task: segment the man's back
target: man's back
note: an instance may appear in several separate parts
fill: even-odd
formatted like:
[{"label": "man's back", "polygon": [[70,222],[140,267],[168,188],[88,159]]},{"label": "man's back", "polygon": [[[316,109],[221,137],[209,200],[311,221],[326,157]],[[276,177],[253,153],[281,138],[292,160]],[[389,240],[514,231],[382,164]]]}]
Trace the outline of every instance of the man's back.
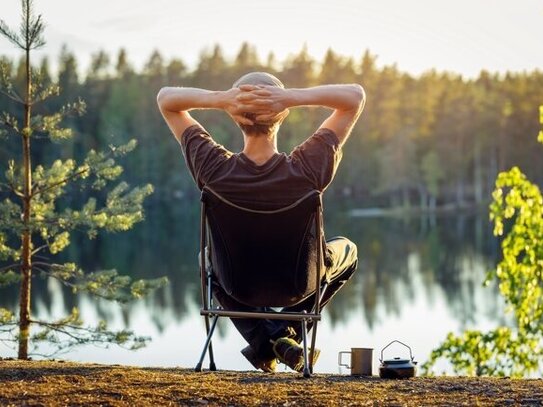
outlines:
[{"label": "man's back", "polygon": [[243,153],[234,154],[214,142],[210,135],[200,126],[196,125],[188,128],[183,135],[181,144],[190,172],[201,190],[206,185],[233,203],[255,209],[274,209],[291,204],[312,190],[323,191],[332,180],[341,158],[338,138],[331,130],[321,129],[296,148],[288,155],[284,153],[276,153],[262,165],[257,165]]}]

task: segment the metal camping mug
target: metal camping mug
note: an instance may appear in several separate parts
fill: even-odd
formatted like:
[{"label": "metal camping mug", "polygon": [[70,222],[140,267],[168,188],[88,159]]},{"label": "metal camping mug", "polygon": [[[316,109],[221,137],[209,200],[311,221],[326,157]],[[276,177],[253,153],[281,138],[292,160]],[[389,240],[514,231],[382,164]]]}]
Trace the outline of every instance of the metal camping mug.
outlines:
[{"label": "metal camping mug", "polygon": [[[351,351],[342,351],[338,353],[338,365],[345,367],[351,370],[351,375],[355,376],[359,376],[363,375],[372,376],[372,356],[373,348],[351,348]],[[350,365],[344,364],[342,360],[342,354],[351,354]]]}]

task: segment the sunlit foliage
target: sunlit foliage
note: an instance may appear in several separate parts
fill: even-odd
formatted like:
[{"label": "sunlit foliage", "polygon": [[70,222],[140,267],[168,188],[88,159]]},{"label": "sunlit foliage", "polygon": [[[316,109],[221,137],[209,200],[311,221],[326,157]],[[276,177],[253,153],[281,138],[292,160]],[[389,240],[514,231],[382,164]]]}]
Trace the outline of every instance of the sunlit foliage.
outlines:
[{"label": "sunlit foliage", "polygon": [[[501,242],[502,258],[496,269],[488,274],[487,283],[492,279],[498,279],[500,292],[514,318],[515,324],[514,328],[501,327],[486,333],[474,330],[467,331],[459,336],[450,333],[442,344],[433,351],[423,370],[428,373],[439,358],[446,358],[452,365],[455,373],[471,375],[492,375],[521,377],[543,368],[543,197],[538,186],[529,181],[517,166],[510,170],[499,174],[490,207],[490,218],[494,223],[494,235],[505,236]],[[543,107],[540,107],[540,121],[543,126]],[[538,139],[543,143],[540,131]]]},{"label": "sunlit foliage", "polygon": [[[70,262],[61,263],[55,262],[55,256],[69,247],[73,233],[85,232],[91,240],[102,230],[116,232],[127,230],[144,219],[143,202],[154,190],[150,184],[133,188],[120,179],[124,169],[116,161],[137,147],[134,139],[122,145],[109,145],[106,150],[91,149],[79,155],[80,159],[47,157],[32,166],[31,146],[42,146],[45,140],[59,156],[63,155],[63,145],[70,143],[75,133],[66,122],[85,113],[86,105],[82,100],[60,106],[54,111],[49,110],[61,88],[45,79],[48,75],[45,66],[38,72],[29,66],[31,51],[45,43],[41,18],[33,16],[33,3],[28,0],[23,0],[23,14],[20,35],[0,20],[0,33],[25,52],[23,82],[25,86],[21,91],[11,78],[9,65],[4,60],[0,66],[0,90],[13,104],[13,112],[4,112],[0,117],[4,138],[22,140],[24,146],[9,159],[0,188],[0,287],[21,282],[20,311],[18,316],[10,310],[0,309],[0,342],[19,342],[19,358],[29,357],[28,341],[35,345],[44,340],[58,350],[85,343],[114,343],[135,349],[145,344],[147,338],[140,337],[129,331],[110,331],[103,321],[95,327],[85,326],[76,307],[68,316],[52,322],[34,319],[30,314],[30,284],[32,279],[39,277],[56,279],[74,292],[86,292],[95,296],[124,303],[141,297],[165,283],[164,279],[132,281],[131,277],[118,275],[115,270],[98,270],[89,272]],[[32,113],[46,100],[52,102],[37,114]],[[79,204],[74,204],[74,197],[80,193],[86,198]],[[36,325],[36,331],[31,335],[29,325]],[[59,83],[69,81],[67,77],[59,77]],[[24,115],[20,114],[20,106],[24,106]]]}]

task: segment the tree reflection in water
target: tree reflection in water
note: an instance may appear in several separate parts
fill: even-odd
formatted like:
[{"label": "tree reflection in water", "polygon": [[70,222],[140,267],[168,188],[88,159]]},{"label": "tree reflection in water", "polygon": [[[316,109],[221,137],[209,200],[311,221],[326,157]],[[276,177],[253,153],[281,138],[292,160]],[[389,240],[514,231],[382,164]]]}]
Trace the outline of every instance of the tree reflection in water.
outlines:
[{"label": "tree reflection in water", "polygon": [[[429,307],[442,296],[448,308],[447,312],[463,327],[474,323],[473,316],[481,312],[493,321],[502,317],[496,287],[482,288],[481,284],[486,272],[494,266],[497,254],[497,247],[485,214],[464,214],[431,218],[427,217],[397,218],[353,218],[348,215],[348,208],[333,202],[325,202],[326,236],[343,235],[357,243],[360,261],[359,268],[353,279],[328,306],[326,317],[333,328],[354,319],[371,331],[377,322],[387,318],[404,317],[402,310],[422,295]],[[74,242],[60,260],[75,260],[90,271],[99,268],[114,268],[134,278],[152,278],[166,275],[170,280],[170,285],[154,294],[142,304],[129,304],[122,309],[122,323],[138,332],[137,326],[132,326],[130,319],[137,317],[133,311],[146,312],[160,335],[171,323],[178,323],[198,313],[200,297],[197,261],[199,225],[199,206],[196,196],[172,204],[149,208],[146,221],[123,235],[110,234],[91,241],[74,236]],[[85,300],[85,309],[93,308],[93,318],[101,318],[109,321],[115,318],[112,305],[81,298],[55,284],[41,280],[34,285],[33,313],[40,315],[65,313]],[[15,291],[0,290],[0,307],[14,308],[17,300]],[[224,335],[231,327],[223,322],[218,333]]]}]

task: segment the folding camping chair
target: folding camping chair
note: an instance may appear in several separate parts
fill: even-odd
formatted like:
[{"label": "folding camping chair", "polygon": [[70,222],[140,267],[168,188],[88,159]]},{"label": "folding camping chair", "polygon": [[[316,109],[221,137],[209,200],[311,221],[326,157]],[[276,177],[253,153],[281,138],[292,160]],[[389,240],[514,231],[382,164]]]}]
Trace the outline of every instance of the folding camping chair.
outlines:
[{"label": "folding camping chair", "polygon": [[[289,206],[273,210],[251,209],[234,204],[206,186],[201,194],[200,266],[202,303],[201,314],[205,319],[207,338],[195,371],[201,371],[205,354],[209,351],[209,370],[216,370],[212,344],[212,337],[219,317],[273,319],[296,321],[301,323],[304,365],[303,375],[308,378],[312,372],[317,328],[317,323],[321,318],[321,301],[328,284],[322,281],[324,266],[324,237],[322,225],[322,204],[320,191],[312,191]],[[295,305],[314,293],[315,300],[312,307],[301,312],[277,312],[273,311],[249,312],[224,309],[213,304],[212,284],[220,284],[227,294],[239,302],[254,307],[282,307]],[[312,338],[309,356],[307,342],[308,324],[312,324]],[[207,264],[206,245],[209,252],[210,268]]]}]

